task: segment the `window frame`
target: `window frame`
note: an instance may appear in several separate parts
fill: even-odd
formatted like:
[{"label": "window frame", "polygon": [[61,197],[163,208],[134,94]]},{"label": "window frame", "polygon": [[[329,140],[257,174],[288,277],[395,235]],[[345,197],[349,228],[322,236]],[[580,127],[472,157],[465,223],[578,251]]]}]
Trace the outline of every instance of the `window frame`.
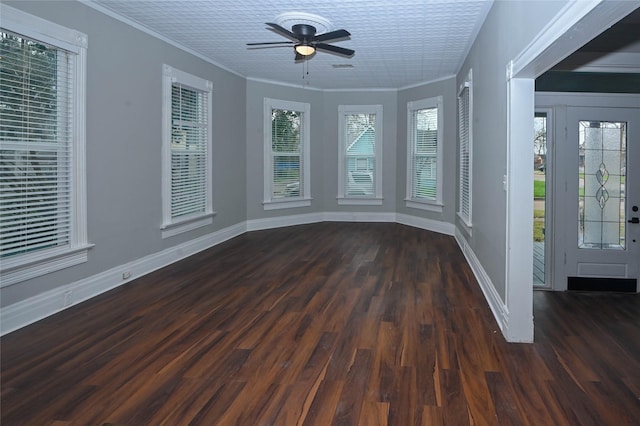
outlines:
[{"label": "window frame", "polygon": [[[311,105],[306,103],[269,98],[264,98],[263,107],[263,139],[264,191],[263,206],[264,210],[306,207],[311,205],[310,164],[310,113]],[[280,198],[273,198],[273,191],[274,184],[273,167],[272,130],[272,113],[273,109],[293,111],[302,113],[302,132],[300,139],[302,153],[300,154],[301,174],[303,182],[300,195],[294,197]]]},{"label": "window frame", "polygon": [[[383,142],[383,105],[338,105],[338,188],[337,201],[339,205],[382,205],[383,201],[382,184]],[[347,116],[357,114],[376,114],[375,127],[375,145],[374,156],[375,160],[374,177],[374,195],[351,195],[347,194],[347,145],[346,134]]]},{"label": "window frame", "polygon": [[[434,97],[410,102],[407,103],[407,170],[406,193],[405,203],[407,207],[418,209],[438,212],[442,212],[444,207],[443,198],[443,143],[444,125],[443,102],[443,96]],[[415,184],[414,180],[415,160],[416,135],[414,127],[414,114],[422,109],[437,109],[436,173],[436,195],[435,199],[424,198],[415,196]]]},{"label": "window frame", "polygon": [[[164,63],[163,69],[162,104],[162,213],[163,217],[161,229],[163,239],[211,224],[214,216],[212,196],[212,125],[213,85],[211,81],[205,79],[177,69]],[[174,83],[186,86],[204,95],[207,109],[206,122],[206,151],[204,155],[205,170],[203,195],[204,199],[204,212],[191,214],[176,218],[172,217],[171,206],[172,194],[172,88]]]},{"label": "window frame", "polygon": [[70,64],[68,69],[75,75],[70,82],[70,104],[71,112],[66,123],[71,129],[71,138],[69,144],[71,152],[70,159],[71,165],[69,191],[70,191],[68,244],[50,249],[44,249],[14,256],[2,261],[2,278],[0,287],[6,287],[33,278],[86,262],[88,258],[88,251],[93,245],[88,243],[87,224],[86,165],[86,70],[88,39],[86,34],[40,18],[0,3],[1,25],[2,29],[35,41],[41,42],[69,53]]},{"label": "window frame", "polygon": [[[473,99],[472,70],[469,70],[468,75],[463,84],[460,85],[457,96],[458,110],[459,172],[459,207],[457,214],[469,233],[472,228],[472,220],[473,160]],[[464,97],[466,93],[467,114],[464,117]],[[464,167],[465,159],[466,155],[467,168]],[[466,188],[464,184],[465,180],[467,183]],[[463,202],[466,198],[467,202]]]}]

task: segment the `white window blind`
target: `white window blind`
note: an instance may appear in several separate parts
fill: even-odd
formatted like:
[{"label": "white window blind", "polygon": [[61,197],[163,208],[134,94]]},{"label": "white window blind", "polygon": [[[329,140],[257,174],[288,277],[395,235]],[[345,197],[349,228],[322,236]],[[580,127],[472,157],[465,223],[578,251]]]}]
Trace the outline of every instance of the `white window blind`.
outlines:
[{"label": "white window blind", "polygon": [[438,197],[437,185],[438,169],[438,108],[426,108],[422,109],[414,110],[411,116],[412,144],[412,148],[410,185],[411,191],[410,198],[417,200],[425,200],[436,201]]},{"label": "white window blind", "polygon": [[88,248],[86,222],[85,134],[85,95],[87,35],[45,20],[0,3],[0,170],[0,287],[7,286],[87,261]]},{"label": "white window blind", "polygon": [[211,224],[214,214],[212,206],[212,163],[211,159],[212,139],[212,129],[211,116],[213,84],[209,81],[174,68],[164,64],[163,71],[163,179],[162,183],[163,193],[163,214],[162,237],[167,238],[194,229]]},{"label": "white window blind", "polygon": [[0,73],[0,244],[1,259],[6,260],[15,256],[66,247],[70,247],[72,235],[72,178],[73,116],[74,112],[72,55],[66,51],[44,43],[2,30]]},{"label": "white window blind", "polygon": [[310,104],[292,101],[264,98],[263,111],[263,126],[264,136],[263,155],[264,200],[263,205],[265,210],[306,207],[311,205],[310,184]]},{"label": "white window blind", "polygon": [[206,213],[207,167],[207,149],[208,145],[207,124],[209,112],[207,106],[207,93],[190,88],[179,83],[172,83],[171,104],[171,218],[175,220],[188,215],[201,214]]},{"label": "white window blind", "polygon": [[303,161],[303,146],[301,137],[305,130],[303,126],[303,112],[273,108],[271,114],[271,162],[273,168],[271,194],[272,199],[282,199],[300,197],[304,197],[304,175],[300,172],[304,166]]},{"label": "white window blind", "polygon": [[459,215],[467,226],[471,226],[471,166],[472,162],[471,153],[471,140],[470,117],[471,111],[470,88],[470,83],[466,82],[459,94],[458,101],[459,141],[460,156],[459,171],[459,202],[460,204]]}]

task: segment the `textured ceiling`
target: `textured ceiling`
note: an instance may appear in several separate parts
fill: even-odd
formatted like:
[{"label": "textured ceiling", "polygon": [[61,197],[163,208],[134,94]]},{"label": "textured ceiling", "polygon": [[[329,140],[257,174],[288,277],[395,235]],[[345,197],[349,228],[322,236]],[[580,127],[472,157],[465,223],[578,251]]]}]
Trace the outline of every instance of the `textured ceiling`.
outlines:
[{"label": "textured ceiling", "polygon": [[[85,3],[125,18],[206,58],[210,61],[245,77],[324,89],[397,89],[454,75],[460,67],[488,13],[493,0],[297,0],[221,0],[199,1],[85,0]],[[329,30],[347,29],[352,37],[332,44],[355,50],[355,56],[348,58],[329,53],[318,52],[309,60],[296,63],[292,47],[249,49],[245,43],[283,41],[287,40],[270,30],[264,22],[276,22],[276,17],[289,12],[299,12],[321,16],[329,22]]]}]

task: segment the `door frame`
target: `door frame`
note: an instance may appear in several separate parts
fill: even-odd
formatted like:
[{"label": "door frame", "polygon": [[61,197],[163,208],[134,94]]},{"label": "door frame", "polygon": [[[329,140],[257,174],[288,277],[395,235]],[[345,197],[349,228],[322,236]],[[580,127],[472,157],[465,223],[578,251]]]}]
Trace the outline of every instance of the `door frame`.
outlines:
[{"label": "door frame", "polygon": [[536,100],[535,109],[535,113],[546,113],[546,142],[545,165],[545,207],[544,244],[544,285],[535,287],[536,290],[546,290],[553,289],[554,280],[553,275],[556,263],[554,259],[555,247],[554,231],[555,227],[555,222],[554,218],[556,214],[554,194],[556,193],[555,184],[555,146],[556,132],[555,127],[554,108],[546,106],[538,106]]},{"label": "door frame", "polygon": [[531,237],[533,230],[532,206],[533,202],[533,177],[530,171],[533,154],[530,143],[533,135],[532,118],[534,114],[534,79],[539,76],[637,8],[636,2],[607,2],[595,0],[591,1],[571,1],[543,28],[529,45],[515,56],[506,66],[507,102],[507,146],[505,184],[506,195],[505,282],[505,306],[506,316],[503,332],[506,339],[511,342],[533,342],[534,333],[533,316],[533,283],[532,270],[533,242]]},{"label": "door frame", "polygon": [[[573,107],[608,108],[640,108],[640,94],[634,94],[569,93],[550,92],[536,92],[535,97],[536,110],[539,108],[552,109],[554,118],[554,132],[556,136],[556,145],[568,142],[569,135],[567,133],[568,122],[567,109]],[[553,265],[552,286],[553,290],[563,291],[567,290],[567,277],[569,273],[564,244],[572,244],[567,239],[567,234],[560,232],[554,232],[553,243],[555,253],[552,258]],[[563,174],[561,170],[566,169],[562,153],[558,154],[558,150],[554,150],[554,167],[555,171],[553,184],[555,197],[562,197],[566,196],[568,174],[572,169]],[[553,228],[559,230],[566,228],[565,216],[556,210],[560,208],[560,203],[553,203]]]}]

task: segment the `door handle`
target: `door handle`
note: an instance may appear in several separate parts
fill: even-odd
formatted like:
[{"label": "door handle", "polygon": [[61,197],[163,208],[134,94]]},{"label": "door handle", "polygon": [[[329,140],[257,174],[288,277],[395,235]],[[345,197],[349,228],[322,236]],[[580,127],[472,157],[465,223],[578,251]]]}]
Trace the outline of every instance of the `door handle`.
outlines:
[{"label": "door handle", "polygon": [[638,217],[634,217],[627,221],[630,223],[635,224],[636,224],[640,223],[640,219]]}]

